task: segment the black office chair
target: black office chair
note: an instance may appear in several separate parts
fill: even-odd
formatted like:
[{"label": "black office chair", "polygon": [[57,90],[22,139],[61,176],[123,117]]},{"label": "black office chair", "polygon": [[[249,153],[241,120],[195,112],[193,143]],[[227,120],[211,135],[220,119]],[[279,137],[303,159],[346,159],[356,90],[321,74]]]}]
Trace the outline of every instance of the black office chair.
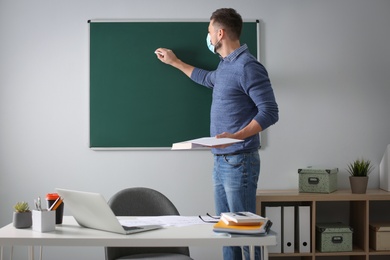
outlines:
[{"label": "black office chair", "polygon": [[[153,189],[140,187],[124,189],[116,193],[108,202],[108,203],[116,216],[150,216],[173,215],[180,215],[173,203],[163,194]],[[106,260],[129,259],[156,259],[163,260],[167,259],[176,260],[190,260],[189,247],[106,247],[105,250]]]}]

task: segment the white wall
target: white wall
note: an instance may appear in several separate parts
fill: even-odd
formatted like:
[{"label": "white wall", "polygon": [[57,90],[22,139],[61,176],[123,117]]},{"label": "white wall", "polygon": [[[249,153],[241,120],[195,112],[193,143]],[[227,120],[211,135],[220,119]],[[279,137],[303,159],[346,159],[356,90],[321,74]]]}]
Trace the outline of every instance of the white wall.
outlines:
[{"label": "white wall", "polygon": [[[261,151],[262,165],[259,189],[296,189],[298,180],[297,168],[314,164],[340,167],[339,188],[348,188],[346,164],[361,155],[373,161],[376,167],[370,178],[369,186],[376,189],[379,185],[378,166],[386,147],[390,142],[389,98],[390,94],[390,2],[385,0],[350,0],[336,1],[290,0],[210,1],[147,0],[139,1],[68,0],[64,1],[42,0],[0,0],[0,226],[10,223],[12,218],[12,206],[16,201],[27,200],[32,204],[33,198],[54,191],[55,186],[101,192],[107,199],[122,187],[145,186],[160,190],[174,202],[183,215],[196,215],[214,211],[211,179],[212,157],[208,151],[186,152],[160,151],[93,151],[88,148],[88,20],[102,18],[153,19],[209,19],[211,12],[220,7],[234,7],[247,19],[262,19],[262,60],[269,72],[280,109],[280,121],[263,134],[264,147]],[[99,248],[45,248],[45,259],[103,259],[103,250]],[[192,256],[197,259],[220,259],[220,248],[192,248]],[[16,249],[16,254],[26,255],[24,247]],[[54,250],[59,250],[59,255],[54,256]]]}]

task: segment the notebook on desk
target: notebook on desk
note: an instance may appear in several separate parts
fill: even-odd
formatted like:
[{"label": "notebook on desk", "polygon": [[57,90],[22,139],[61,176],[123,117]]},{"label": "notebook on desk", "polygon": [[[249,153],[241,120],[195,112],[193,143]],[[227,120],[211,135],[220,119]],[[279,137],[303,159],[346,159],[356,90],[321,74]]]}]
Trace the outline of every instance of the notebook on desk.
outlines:
[{"label": "notebook on desk", "polygon": [[58,194],[62,197],[67,208],[69,208],[73,216],[79,225],[88,228],[129,235],[130,234],[163,228],[159,225],[127,226],[122,226],[113,212],[102,195],[98,193],[79,191],[57,188]]}]

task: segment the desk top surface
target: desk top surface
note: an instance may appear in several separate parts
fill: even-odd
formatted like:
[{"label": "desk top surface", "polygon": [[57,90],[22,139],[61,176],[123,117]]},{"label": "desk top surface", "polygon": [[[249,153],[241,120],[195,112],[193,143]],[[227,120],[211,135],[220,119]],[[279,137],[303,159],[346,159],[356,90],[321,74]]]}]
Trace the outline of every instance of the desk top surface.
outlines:
[{"label": "desk top surface", "polygon": [[263,246],[276,245],[276,237],[273,233],[266,236],[254,236],[232,235],[213,232],[213,224],[209,224],[193,225],[181,227],[165,227],[161,229],[138,233],[130,235],[124,235],[80,227],[72,216],[64,216],[63,224],[57,225],[55,231],[43,233],[34,231],[30,228],[26,229],[18,229],[14,228],[12,223],[0,229],[0,245],[7,246],[13,245],[50,246],[158,246],[228,246],[261,245]]}]

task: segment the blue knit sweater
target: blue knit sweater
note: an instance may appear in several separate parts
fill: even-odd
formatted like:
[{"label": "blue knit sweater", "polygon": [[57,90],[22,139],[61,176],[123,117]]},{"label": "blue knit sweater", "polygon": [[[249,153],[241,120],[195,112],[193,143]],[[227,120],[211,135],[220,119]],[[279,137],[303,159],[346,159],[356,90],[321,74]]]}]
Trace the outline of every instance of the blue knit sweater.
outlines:
[{"label": "blue knit sweater", "polygon": [[[245,44],[229,55],[221,60],[216,71],[207,71],[199,68],[195,68],[190,76],[192,80],[213,90],[211,110],[210,136],[214,136],[223,132],[235,133],[246,126],[254,119],[259,123],[263,130],[267,128],[278,121],[278,106],[275,100],[274,93],[266,70],[263,65],[259,63],[255,57],[250,54],[247,45]],[[260,145],[259,135],[257,134],[248,138],[243,142],[235,144],[223,149],[212,149],[213,154],[225,154],[241,152],[249,152],[259,149]]]}]

